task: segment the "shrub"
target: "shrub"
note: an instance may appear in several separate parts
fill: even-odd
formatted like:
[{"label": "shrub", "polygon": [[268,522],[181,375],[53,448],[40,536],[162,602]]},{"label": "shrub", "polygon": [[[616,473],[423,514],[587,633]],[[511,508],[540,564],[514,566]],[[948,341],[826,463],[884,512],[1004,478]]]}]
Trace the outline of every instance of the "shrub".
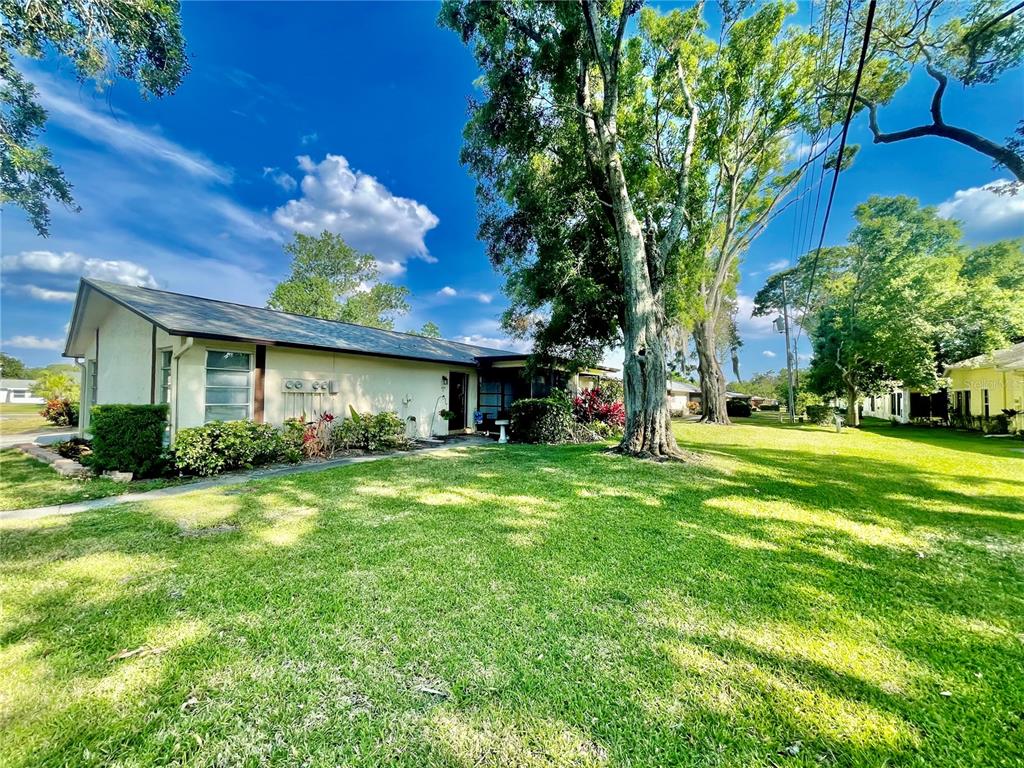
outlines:
[{"label": "shrub", "polygon": [[733,417],[747,417],[751,416],[752,409],[749,401],[744,399],[732,398],[726,401],[726,411],[728,416]]},{"label": "shrub", "polygon": [[68,440],[56,443],[52,446],[60,456],[77,461],[81,461],[92,453],[91,444],[89,440],[76,437]]},{"label": "shrub", "polygon": [[834,418],[835,410],[832,406],[811,403],[806,406],[806,413],[808,421],[815,424],[824,425],[830,425],[834,423]]},{"label": "shrub", "polygon": [[688,410],[691,415],[699,415],[701,412],[701,406],[699,402],[691,400],[687,405]]},{"label": "shrub", "polygon": [[77,426],[79,421],[79,408],[78,404],[67,399],[54,398],[47,401],[40,413],[49,422],[57,426]]},{"label": "shrub", "polygon": [[385,411],[375,414],[365,413],[361,414],[352,409],[350,417],[335,425],[332,431],[332,448],[361,449],[371,451],[383,451],[407,448],[409,442],[405,435],[405,424],[396,412]]},{"label": "shrub", "polygon": [[581,391],[572,401],[572,412],[575,419],[580,423],[590,425],[597,422],[621,429],[625,423],[625,411],[623,403],[610,396],[604,388],[595,388]]},{"label": "shrub", "polygon": [[137,477],[150,477],[161,473],[165,465],[163,454],[168,408],[166,404],[145,405],[111,404],[94,406],[91,410],[90,429],[92,433],[92,446],[91,465],[99,472],[110,470],[131,472]]},{"label": "shrub", "polygon": [[269,424],[259,424],[249,421],[234,421],[230,422],[212,422],[199,427],[178,430],[173,447],[173,459],[175,468],[182,473],[206,476],[237,469],[244,469],[284,460],[297,461],[301,456],[286,439],[285,434]]},{"label": "shrub", "polygon": [[759,410],[766,411],[778,412],[782,409],[780,403],[777,402],[773,403],[763,403],[759,406]]},{"label": "shrub", "polygon": [[573,441],[573,418],[569,408],[563,400],[552,398],[529,398],[519,400],[513,403],[510,410],[510,431],[514,439],[529,443],[561,443]]}]

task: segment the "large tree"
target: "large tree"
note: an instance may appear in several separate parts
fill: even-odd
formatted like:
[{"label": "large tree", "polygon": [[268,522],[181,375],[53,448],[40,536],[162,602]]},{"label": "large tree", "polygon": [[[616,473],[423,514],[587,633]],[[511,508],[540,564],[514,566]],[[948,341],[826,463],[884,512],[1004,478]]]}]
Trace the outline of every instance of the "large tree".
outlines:
[{"label": "large tree", "polygon": [[[782,27],[790,6],[773,2],[744,17],[735,6],[725,6],[718,28],[709,35],[701,6],[662,15],[648,10],[635,19],[640,3],[584,2],[574,3],[445,3],[441,19],[472,45],[483,74],[484,100],[473,103],[463,156],[480,181],[481,230],[495,264],[505,272],[511,304],[506,325],[533,333],[539,352],[577,360],[596,357],[610,343],[623,345],[627,423],[620,449],[631,454],[662,456],[677,454],[665,400],[666,330],[685,317],[701,319],[705,380],[721,369],[717,356],[717,316],[735,284],[736,258],[765,225],[813,159],[786,164],[786,150],[796,129],[816,130],[829,110],[814,102],[810,79],[814,70],[817,35]],[[717,376],[711,407],[725,420],[724,376]]]},{"label": "large tree", "polygon": [[376,260],[369,254],[359,252],[350,247],[340,235],[326,231],[317,236],[297,234],[284,248],[292,257],[290,276],[275,287],[268,301],[268,307],[283,311],[392,330],[396,316],[409,312],[408,288],[377,281],[379,273]]},{"label": "large tree", "polygon": [[[997,167],[1005,167],[1020,183],[1024,183],[1024,120],[1006,130],[1015,132],[1010,137],[986,136],[966,126],[966,115],[952,121],[944,100],[951,81],[965,87],[989,83],[1020,66],[1024,58],[1024,9],[1017,0],[881,0],[875,16],[866,70],[858,94],[858,108],[867,113],[874,143],[887,144],[932,136],[956,142],[991,159]],[[935,83],[929,103],[919,105],[923,120],[918,124],[894,129],[890,124],[883,127],[880,110],[891,102],[916,68],[922,68]],[[858,45],[866,15],[864,7],[855,16],[852,34],[846,34],[850,46]],[[839,79],[828,92],[829,98],[850,91],[849,79]],[[839,27],[844,21],[835,17],[833,24]]]},{"label": "large tree", "polygon": [[188,70],[180,22],[179,3],[173,0],[65,0],[46,2],[39,0],[0,0],[0,206],[11,202],[23,209],[39,235],[48,235],[51,201],[73,207],[71,187],[46,146],[38,140],[48,118],[38,99],[36,88],[15,65],[15,57],[40,58],[52,51],[70,60],[79,80],[96,79],[104,82],[115,76],[136,80],[143,94],[160,97],[175,90]]},{"label": "large tree", "polygon": [[0,353],[0,376],[7,378],[23,378],[27,376],[27,369],[23,361],[5,353]]}]

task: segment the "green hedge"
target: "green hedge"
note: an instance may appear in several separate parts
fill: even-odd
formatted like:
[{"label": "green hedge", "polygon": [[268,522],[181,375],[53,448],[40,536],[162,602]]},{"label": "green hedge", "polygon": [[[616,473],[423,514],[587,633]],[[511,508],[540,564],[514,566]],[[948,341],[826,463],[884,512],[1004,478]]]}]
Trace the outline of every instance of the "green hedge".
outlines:
[{"label": "green hedge", "polygon": [[375,414],[366,413],[360,414],[353,409],[348,417],[339,423],[335,421],[331,434],[332,449],[361,449],[371,451],[380,451],[407,449],[409,442],[405,434],[405,423],[397,413],[386,411]]},{"label": "green hedge", "polygon": [[574,421],[568,402],[561,398],[549,398],[523,398],[513,403],[510,409],[510,431],[514,440],[529,443],[564,443],[573,441]]},{"label": "green hedge", "polygon": [[177,433],[172,451],[174,467],[181,473],[206,476],[237,469],[244,469],[281,461],[299,461],[302,453],[296,448],[294,439],[286,436],[272,425],[255,423],[250,421],[234,421],[230,422],[212,422],[199,427],[181,429]]},{"label": "green hedge", "polygon": [[833,425],[836,410],[833,406],[818,404],[808,404],[806,407],[806,413],[808,420],[812,423],[822,425]]},{"label": "green hedge", "polygon": [[749,400],[737,398],[727,399],[726,406],[727,415],[731,417],[750,417],[752,410]]},{"label": "green hedge", "polygon": [[131,472],[137,477],[149,477],[161,474],[165,466],[163,442],[167,423],[168,408],[166,404],[146,405],[112,404],[94,406],[91,410],[90,429],[92,436],[92,452],[90,464],[98,473],[107,470]]}]

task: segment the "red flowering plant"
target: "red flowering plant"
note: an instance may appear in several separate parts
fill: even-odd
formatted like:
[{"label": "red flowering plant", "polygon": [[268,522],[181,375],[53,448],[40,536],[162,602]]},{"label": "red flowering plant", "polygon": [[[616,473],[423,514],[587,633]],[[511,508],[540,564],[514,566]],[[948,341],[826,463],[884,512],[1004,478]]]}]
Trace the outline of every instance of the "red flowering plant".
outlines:
[{"label": "red flowering plant", "polygon": [[621,429],[625,423],[625,412],[623,403],[604,391],[599,386],[592,389],[583,390],[573,398],[572,407],[574,417],[578,422],[589,425],[596,423],[602,423],[615,430]]}]

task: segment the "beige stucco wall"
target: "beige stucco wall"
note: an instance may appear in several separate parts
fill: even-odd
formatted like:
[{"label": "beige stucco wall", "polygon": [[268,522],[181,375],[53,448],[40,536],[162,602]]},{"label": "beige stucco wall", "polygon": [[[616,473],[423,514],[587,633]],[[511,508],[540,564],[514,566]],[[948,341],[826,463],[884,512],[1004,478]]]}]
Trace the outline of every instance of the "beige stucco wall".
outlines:
[{"label": "beige stucco wall", "polygon": [[[989,415],[994,416],[1001,413],[1002,409],[1014,409],[1024,412],[1024,371],[1002,371],[990,366],[978,368],[952,369],[948,371],[950,407],[952,409],[955,403],[955,392],[970,390],[971,394],[971,416],[984,416],[984,397],[983,390],[989,390]],[[1015,420],[1015,428],[1024,430],[1024,417],[1018,415]]]},{"label": "beige stucco wall", "polygon": [[[442,376],[448,376],[452,370],[469,374],[467,398],[467,426],[472,426],[472,414],[477,406],[477,378],[474,368],[434,363],[269,347],[267,353],[265,391],[265,421],[276,424],[301,413],[303,409],[326,409],[337,415],[346,415],[351,405],[361,412],[395,411],[405,421],[410,415],[416,418],[415,430],[410,429],[410,434],[426,437],[430,435],[432,414],[444,407],[445,401],[437,402],[442,393]],[[337,393],[315,397],[287,394],[282,390],[285,378],[314,379],[328,379],[335,382]],[[440,418],[434,416],[434,433],[444,431],[444,425]]]}]

